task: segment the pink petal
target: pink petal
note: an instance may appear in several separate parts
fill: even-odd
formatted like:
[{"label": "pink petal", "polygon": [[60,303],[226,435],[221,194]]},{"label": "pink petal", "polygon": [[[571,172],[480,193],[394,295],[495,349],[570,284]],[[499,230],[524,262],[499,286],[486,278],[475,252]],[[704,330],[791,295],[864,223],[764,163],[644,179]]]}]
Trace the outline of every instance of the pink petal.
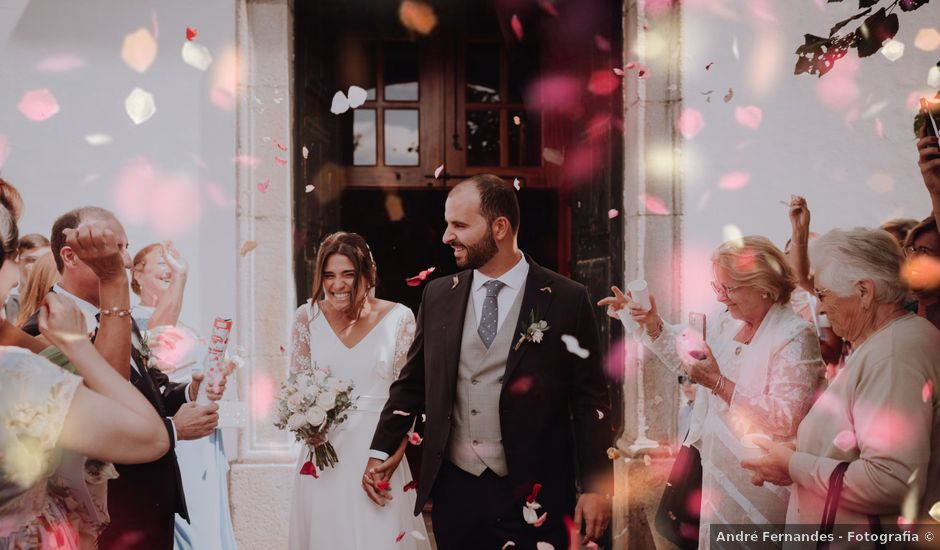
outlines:
[{"label": "pink petal", "polygon": [[233,162],[238,165],[248,167],[254,167],[260,164],[260,158],[250,155],[239,154],[233,157]]},{"label": "pink petal", "polygon": [[616,209],[611,209],[608,211],[608,215],[609,219],[613,219],[618,217],[620,212]]},{"label": "pink petal", "polygon": [[523,38],[523,28],[521,22],[516,14],[513,14],[511,18],[511,26],[517,40],[521,41]]},{"label": "pink petal", "polygon": [[739,124],[752,130],[756,130],[760,126],[762,119],[762,111],[759,107],[753,106],[742,106],[736,108],[735,115],[736,120]]},{"label": "pink petal", "polygon": [[933,380],[927,380],[924,385],[922,389],[922,401],[925,403],[929,402],[931,398],[933,389]]},{"label": "pink petal", "polygon": [[59,54],[44,58],[37,63],[36,68],[39,72],[54,73],[63,73],[84,67],[87,62],[82,58],[72,54]]},{"label": "pink petal", "polygon": [[843,430],[837,434],[833,442],[835,446],[845,452],[847,452],[856,447],[857,443],[856,436],[851,431]]},{"label": "pink petal", "polygon": [[535,527],[539,527],[544,523],[547,518],[547,512],[544,512],[532,525]]},{"label": "pink petal", "polygon": [[553,17],[559,17],[559,13],[555,7],[553,0],[539,0],[539,5],[545,13]]},{"label": "pink petal", "polygon": [[418,433],[414,432],[410,432],[408,438],[409,443],[412,445],[422,445],[423,439]]},{"label": "pink petal", "polygon": [[616,67],[612,69],[612,71],[613,73],[618,76],[622,76],[625,74],[624,73],[623,69]]},{"label": "pink petal", "polygon": [[604,96],[609,95],[620,88],[620,79],[606,70],[599,70],[592,73],[589,79],[588,85],[588,89],[593,95]]},{"label": "pink petal", "polygon": [[705,123],[703,116],[699,111],[691,108],[685,108],[680,114],[676,121],[677,128],[685,139],[692,139],[704,129]]},{"label": "pink petal", "polygon": [[275,162],[282,165],[286,165],[288,161],[287,160],[280,157],[275,157]]},{"label": "pink petal", "polygon": [[415,276],[406,279],[406,285],[413,287],[419,286],[422,282],[426,280],[429,275],[435,271],[436,267],[432,267],[422,271]]},{"label": "pink petal", "polygon": [[727,190],[738,190],[746,187],[749,183],[750,173],[745,171],[733,171],[721,175],[719,183],[719,188]]},{"label": "pink petal", "polygon": [[567,74],[549,74],[533,82],[526,88],[525,97],[526,102],[535,110],[555,111],[573,115],[583,112],[584,107],[581,99],[583,88],[582,81]]},{"label": "pink petal", "polygon": [[59,106],[55,97],[48,89],[43,88],[26,92],[22,97],[18,105],[18,110],[30,120],[39,122],[47,120],[59,112]]},{"label": "pink petal", "polygon": [[444,169],[444,165],[442,164],[436,168],[434,172],[434,179],[438,179],[440,175],[443,171]]},{"label": "pink petal", "polygon": [[875,132],[878,137],[884,139],[884,130],[882,121],[881,121],[880,117],[875,119],[874,126]]},{"label": "pink petal", "polygon": [[288,150],[287,147],[280,143],[279,141],[275,140],[274,139],[274,143],[276,147],[282,151],[286,152]]},{"label": "pink petal", "polygon": [[623,69],[626,70],[633,70],[637,69],[639,65],[638,64],[637,62],[631,62],[624,65]]},{"label": "pink petal", "polygon": [[263,193],[267,190],[270,184],[270,180],[269,178],[257,184],[257,186],[258,190]]},{"label": "pink petal", "polygon": [[662,200],[655,196],[647,194],[640,194],[639,199],[645,206],[646,210],[650,213],[656,215],[668,215],[669,211],[665,204]]},{"label": "pink petal", "polygon": [[394,416],[395,415],[404,416],[410,416],[410,413],[400,410],[397,410],[393,411]]},{"label": "pink petal", "polygon": [[601,35],[595,34],[594,39],[595,45],[597,49],[603,52],[608,52],[611,50],[611,46],[610,41]]}]

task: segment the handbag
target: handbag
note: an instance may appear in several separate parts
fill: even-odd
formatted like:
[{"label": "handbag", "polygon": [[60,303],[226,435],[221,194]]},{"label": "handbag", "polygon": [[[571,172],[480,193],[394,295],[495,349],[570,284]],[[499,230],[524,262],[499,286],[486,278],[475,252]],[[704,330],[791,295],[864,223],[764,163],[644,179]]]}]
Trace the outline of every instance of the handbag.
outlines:
[{"label": "handbag", "polygon": [[[849,462],[840,462],[830,476],[828,490],[819,531],[820,535],[827,535],[826,537],[821,537],[816,546],[817,550],[827,550],[831,543],[827,540],[833,532],[835,519],[844,484],[844,476],[850,464]],[[875,515],[868,515],[869,524],[874,534],[881,534],[881,524],[880,517]],[[876,548],[880,550],[886,547],[881,541],[876,542]]]},{"label": "handbag", "polygon": [[655,516],[655,526],[658,533],[683,550],[693,550],[698,548],[702,487],[702,465],[699,450],[692,446],[684,445],[680,448],[670,474]]}]

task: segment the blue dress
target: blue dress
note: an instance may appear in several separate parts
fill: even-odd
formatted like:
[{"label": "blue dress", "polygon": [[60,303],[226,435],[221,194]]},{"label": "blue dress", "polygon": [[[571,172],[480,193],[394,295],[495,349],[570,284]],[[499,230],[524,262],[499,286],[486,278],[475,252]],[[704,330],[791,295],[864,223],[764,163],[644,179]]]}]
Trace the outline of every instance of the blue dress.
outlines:
[{"label": "blue dress", "polygon": [[[190,521],[189,523],[177,514],[175,526],[175,550],[236,550],[236,545],[230,510],[228,491],[228,478],[229,464],[224,451],[221,430],[217,429],[208,436],[197,440],[177,441],[175,449],[179,464]],[[166,373],[173,382],[185,383],[191,380],[192,372],[200,372],[207,347],[192,330],[182,325],[178,325],[179,332],[189,337],[178,346],[179,356],[173,356],[174,363],[181,368]],[[154,333],[148,327],[148,320],[154,309],[138,305],[133,308],[133,316],[140,329],[149,335]]]}]

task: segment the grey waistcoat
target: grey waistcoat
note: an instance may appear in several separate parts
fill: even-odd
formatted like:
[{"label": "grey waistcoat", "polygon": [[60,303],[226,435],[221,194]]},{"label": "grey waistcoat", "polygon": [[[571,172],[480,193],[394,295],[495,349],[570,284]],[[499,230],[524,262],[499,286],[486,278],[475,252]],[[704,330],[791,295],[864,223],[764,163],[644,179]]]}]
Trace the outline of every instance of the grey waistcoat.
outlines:
[{"label": "grey waistcoat", "polygon": [[446,455],[451,462],[465,471],[480,476],[487,467],[501,477],[509,475],[501,437],[499,409],[499,399],[509,352],[514,344],[524,291],[523,287],[518,293],[502,325],[489,349],[485,347],[477,332],[477,317],[471,295],[464,322],[453,413],[452,429],[448,443]]}]

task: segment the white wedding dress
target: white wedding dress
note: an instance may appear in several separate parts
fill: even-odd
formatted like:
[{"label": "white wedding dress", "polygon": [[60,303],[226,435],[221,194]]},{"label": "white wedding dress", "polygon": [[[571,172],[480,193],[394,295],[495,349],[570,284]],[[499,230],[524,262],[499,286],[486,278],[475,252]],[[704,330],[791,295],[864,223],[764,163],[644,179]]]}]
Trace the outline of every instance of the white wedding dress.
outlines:
[{"label": "white wedding dress", "polygon": [[415,490],[402,490],[412,479],[407,460],[403,459],[390,480],[393,499],[382,508],[371,501],[361,487],[361,479],[369,458],[370,444],[381,412],[388,397],[389,387],[403,365],[415,331],[415,319],[410,309],[397,303],[363,339],[351,348],[347,348],[336,335],[323,314],[310,301],[297,309],[292,337],[292,369],[307,369],[313,363],[330,369],[334,375],[354,381],[355,408],[350,409],[347,420],[330,431],[329,438],[340,461],[333,467],[318,471],[318,478],[299,474],[301,466],[308,458],[309,451],[304,445],[297,463],[292,495],[289,546],[290,550],[324,550],[341,548],[351,550],[430,550],[426,529],[421,517],[414,517]]}]

